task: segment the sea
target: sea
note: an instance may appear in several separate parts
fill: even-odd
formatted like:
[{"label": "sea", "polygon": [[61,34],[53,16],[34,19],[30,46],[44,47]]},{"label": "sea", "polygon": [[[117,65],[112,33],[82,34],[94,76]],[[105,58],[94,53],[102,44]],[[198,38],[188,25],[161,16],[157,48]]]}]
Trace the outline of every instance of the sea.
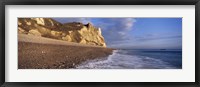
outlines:
[{"label": "sea", "polygon": [[85,62],[81,64],[76,66],[77,69],[182,69],[182,50],[167,50],[163,49],[155,50],[133,50],[127,49],[129,50],[114,50],[112,54],[107,57],[103,58],[99,58],[94,60],[90,60]]}]

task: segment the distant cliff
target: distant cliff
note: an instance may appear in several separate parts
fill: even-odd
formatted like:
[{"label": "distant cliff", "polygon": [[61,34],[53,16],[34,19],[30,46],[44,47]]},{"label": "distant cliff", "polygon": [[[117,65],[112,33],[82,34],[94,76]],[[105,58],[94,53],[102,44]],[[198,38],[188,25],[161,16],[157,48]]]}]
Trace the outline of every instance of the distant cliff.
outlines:
[{"label": "distant cliff", "polygon": [[81,23],[77,22],[66,23],[64,24],[58,22],[50,18],[18,18],[18,33],[21,34],[33,35],[38,36],[50,38],[67,41],[74,42],[82,44],[95,45],[106,47],[106,45],[104,39],[104,38],[101,33],[101,29],[99,28],[94,27],[93,25],[89,23],[85,25]]}]

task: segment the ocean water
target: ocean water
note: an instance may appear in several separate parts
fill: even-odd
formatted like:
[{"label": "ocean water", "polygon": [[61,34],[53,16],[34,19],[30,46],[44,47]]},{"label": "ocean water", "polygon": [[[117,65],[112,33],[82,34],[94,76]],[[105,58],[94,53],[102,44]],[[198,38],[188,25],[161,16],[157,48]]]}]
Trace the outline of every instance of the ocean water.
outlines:
[{"label": "ocean water", "polygon": [[182,69],[182,51],[180,50],[114,50],[112,55],[108,55],[110,56],[104,58],[100,58],[93,60],[87,61],[75,67],[78,69]]}]

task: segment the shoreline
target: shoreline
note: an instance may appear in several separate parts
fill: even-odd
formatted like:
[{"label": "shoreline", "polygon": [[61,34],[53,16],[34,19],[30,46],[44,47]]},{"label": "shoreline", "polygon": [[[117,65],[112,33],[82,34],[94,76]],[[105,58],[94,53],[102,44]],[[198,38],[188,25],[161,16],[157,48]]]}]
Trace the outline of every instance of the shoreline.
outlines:
[{"label": "shoreline", "polygon": [[71,45],[65,44],[67,45],[61,44],[50,44],[38,43],[30,42],[18,41],[18,69],[64,69],[75,68],[75,66],[89,60],[95,59],[108,56],[112,54],[114,49],[110,48],[101,47],[87,46],[81,46],[82,44],[80,46],[76,45]]}]

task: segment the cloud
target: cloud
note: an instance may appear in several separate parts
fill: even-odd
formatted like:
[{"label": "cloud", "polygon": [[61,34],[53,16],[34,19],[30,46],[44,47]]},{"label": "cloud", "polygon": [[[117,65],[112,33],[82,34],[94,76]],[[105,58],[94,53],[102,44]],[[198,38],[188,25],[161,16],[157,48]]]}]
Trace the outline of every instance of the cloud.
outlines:
[{"label": "cloud", "polygon": [[132,36],[131,38],[122,40],[120,41],[113,41],[109,43],[109,47],[115,48],[132,49],[153,49],[151,48],[160,49],[166,48],[169,49],[181,49],[182,47],[182,35],[176,34],[178,35],[172,35],[163,33],[159,34],[153,34],[149,33],[151,34],[143,34],[140,36]]},{"label": "cloud", "polygon": [[144,41],[144,39],[139,41],[140,40],[135,39],[120,41],[115,41],[115,43],[112,43],[108,46],[112,48],[128,49],[182,49],[182,39],[181,37],[183,36],[170,36],[168,37],[152,38],[148,38],[147,40],[147,37]]},{"label": "cloud", "polygon": [[142,42],[147,41],[154,40],[167,39],[180,38],[182,38],[182,35],[157,35],[147,34],[149,35],[145,35],[141,37],[135,37],[135,40],[140,41],[144,41]]},{"label": "cloud", "polygon": [[136,20],[132,18],[100,18],[99,20],[101,21],[97,22],[99,26],[100,25],[102,27],[113,29],[123,31],[131,30],[133,25],[135,24],[133,23],[137,21]]},{"label": "cloud", "polygon": [[89,18],[52,18],[56,20],[57,20],[62,23],[73,22],[80,22],[86,24],[89,22],[91,22],[91,19]]},{"label": "cloud", "polygon": [[98,21],[93,23],[96,25],[96,26],[101,28],[103,32],[103,35],[107,41],[108,46],[109,44],[114,42],[119,41],[130,39],[129,36],[128,32],[132,30],[135,22],[137,21],[133,18],[101,18],[97,20]]},{"label": "cloud", "polygon": [[125,18],[127,19],[123,19],[125,20],[121,22],[126,24],[124,24],[125,26],[124,25],[125,29],[129,30],[133,28],[131,27],[135,24],[133,23],[137,21],[136,20],[131,18]]}]

